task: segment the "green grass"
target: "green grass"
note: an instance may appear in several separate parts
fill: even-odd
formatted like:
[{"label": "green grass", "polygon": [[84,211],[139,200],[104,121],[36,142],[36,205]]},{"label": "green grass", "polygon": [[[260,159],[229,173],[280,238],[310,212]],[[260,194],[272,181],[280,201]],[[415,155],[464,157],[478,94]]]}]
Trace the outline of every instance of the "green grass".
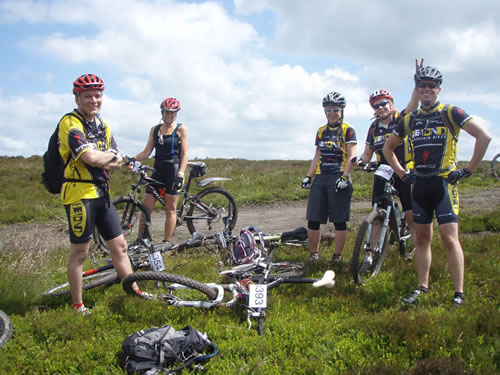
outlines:
[{"label": "green grass", "polygon": [[[25,235],[16,225],[16,236],[2,232],[0,254],[0,308],[11,316],[15,331],[12,339],[0,352],[0,374],[122,374],[119,364],[122,342],[126,336],[140,329],[169,324],[179,329],[188,324],[206,333],[222,352],[205,366],[210,374],[492,374],[500,372],[500,289],[497,284],[500,265],[500,209],[486,213],[474,212],[461,216],[461,240],[465,254],[466,305],[458,310],[451,307],[453,291],[444,250],[436,232],[433,242],[433,264],[431,272],[431,288],[417,307],[407,309],[400,301],[416,284],[414,263],[398,258],[396,249],[389,254],[381,274],[361,288],[351,282],[348,260],[352,253],[356,228],[350,229],[342,265],[336,266],[337,280],[334,289],[314,289],[307,285],[283,285],[269,293],[269,307],[264,325],[264,336],[258,337],[255,328],[247,331],[246,312],[241,309],[222,308],[209,310],[168,307],[158,302],[146,301],[126,296],[120,285],[84,292],[85,304],[92,308],[92,316],[80,316],[71,311],[69,297],[40,298],[42,290],[64,281],[68,250],[67,244],[43,236],[41,229]],[[224,184],[235,196],[239,204],[302,199],[308,194],[299,187],[308,162],[223,160],[207,160],[210,176],[232,177],[234,182]],[[36,222],[38,226],[51,225],[55,234],[66,226],[61,212],[58,198],[47,194],[38,182],[41,165],[40,158],[2,158],[0,168],[3,197],[0,215],[2,223]],[[204,249],[192,249],[182,254],[164,259],[169,271],[207,282],[219,280],[215,256]],[[312,275],[318,277],[327,269],[332,250],[322,243],[320,262],[311,269]],[[308,255],[306,249],[280,248],[276,256],[280,259],[296,261]],[[472,178],[463,185],[464,189],[475,189],[497,183],[485,171],[481,178]],[[359,172],[355,177],[361,190],[369,191],[371,175]],[[119,180],[125,175],[115,174],[113,178],[115,194],[122,194],[129,188]],[[24,198],[11,203],[16,194]],[[14,209],[18,216],[9,213]]]}]

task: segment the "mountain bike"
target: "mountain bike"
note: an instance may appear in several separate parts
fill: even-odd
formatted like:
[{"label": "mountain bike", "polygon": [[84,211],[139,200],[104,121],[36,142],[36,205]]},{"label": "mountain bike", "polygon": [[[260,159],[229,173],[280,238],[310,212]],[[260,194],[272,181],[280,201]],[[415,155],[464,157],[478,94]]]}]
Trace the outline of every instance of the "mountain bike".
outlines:
[{"label": "mountain bike", "polygon": [[[391,182],[393,171],[391,167],[383,164],[376,168],[368,164],[362,169],[369,172],[375,171],[375,175],[385,180],[384,191],[382,196],[376,198],[371,211],[364,220],[359,228],[354,247],[353,254],[351,261],[351,270],[353,278],[356,283],[362,284],[366,283],[369,279],[379,274],[388,252],[388,247],[392,244],[398,244],[401,257],[406,257],[407,242],[411,236],[409,228],[405,217],[394,198],[398,196],[398,192],[393,186]],[[370,265],[366,257],[371,255],[372,261]]]},{"label": "mountain bike", "polygon": [[[248,330],[252,327],[252,318],[257,320],[257,331],[259,336],[263,335],[263,322],[266,314],[267,304],[267,292],[284,283],[296,284],[301,283],[311,283],[315,287],[325,286],[330,288],[334,286],[335,272],[328,270],[321,279],[301,278],[304,273],[304,266],[287,262],[279,262],[274,260],[274,253],[280,240],[267,239],[271,245],[268,251],[262,253],[248,264],[238,265],[231,269],[221,271],[222,275],[230,277],[234,282],[228,284],[210,283],[204,284],[215,292],[215,296],[207,293],[199,288],[194,288],[186,283],[177,276],[164,273],[150,272],[138,272],[128,275],[122,282],[123,287],[127,294],[139,296],[148,299],[163,301],[172,306],[179,306],[201,308],[210,308],[220,306],[234,306],[241,305],[245,307],[247,311]],[[220,233],[212,237],[221,247],[225,247],[232,238],[231,234]],[[137,293],[132,286],[133,282],[137,284],[142,293]],[[259,247],[262,248],[263,240]]]},{"label": "mountain bike", "polygon": [[[206,162],[189,162],[187,166],[191,168],[187,182],[180,191],[182,199],[177,211],[177,227],[186,222],[190,234],[198,233],[204,237],[217,232],[232,230],[237,220],[238,213],[235,200],[231,193],[222,187],[205,187],[215,182],[232,180],[228,178],[216,177],[208,178],[197,182],[197,186],[205,188],[195,194],[190,194],[190,188],[193,180],[206,174]],[[119,217],[124,235],[129,244],[140,237],[139,231],[142,231],[142,236],[148,240],[152,241],[151,224],[151,218],[147,210],[139,199],[139,194],[143,187],[147,188],[163,206],[165,205],[164,196],[164,184],[148,177],[147,172],[155,170],[136,161],[135,169],[139,176],[138,182],[132,185],[130,193],[126,196],[121,196],[112,200]],[[95,229],[94,238],[98,249],[109,255],[106,243]]]},{"label": "mountain bike", "polygon": [[[134,271],[148,267],[158,270],[162,270],[163,262],[161,255],[168,252],[181,251],[190,248],[201,246],[201,238],[196,232],[190,239],[184,242],[174,245],[167,243],[156,244],[144,238],[140,240],[140,244],[136,242],[133,246],[129,246],[129,258]],[[104,265],[86,270],[82,272],[82,290],[87,290],[102,286],[108,286],[120,282],[119,278],[110,259],[102,260]],[[42,296],[59,296],[69,294],[69,282],[64,282],[42,292]]]},{"label": "mountain bike", "polygon": [[10,339],[12,335],[13,329],[12,323],[9,317],[4,311],[0,310],[0,348],[4,346],[9,339]]},{"label": "mountain bike", "polygon": [[498,179],[500,179],[500,153],[497,153],[493,158],[491,162],[491,169],[493,176],[494,176]]}]

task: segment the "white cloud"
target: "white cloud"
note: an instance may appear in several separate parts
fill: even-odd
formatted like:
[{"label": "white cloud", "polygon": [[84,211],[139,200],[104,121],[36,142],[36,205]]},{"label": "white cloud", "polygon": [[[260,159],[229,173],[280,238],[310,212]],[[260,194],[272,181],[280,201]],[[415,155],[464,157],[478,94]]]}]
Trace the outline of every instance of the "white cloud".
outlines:
[{"label": "white cloud", "polygon": [[[417,3],[382,0],[377,2],[320,0],[306,2],[278,0],[234,1],[235,16],[231,14],[218,2],[184,2],[170,0],[44,1],[7,0],[0,3],[0,24],[12,23],[38,25],[39,29],[16,43],[44,63],[42,78],[51,88],[64,87],[59,94],[47,93],[8,96],[8,90],[0,88],[0,106],[3,137],[26,141],[26,156],[33,149],[44,151],[50,133],[60,117],[74,107],[67,75],[59,74],[58,68],[73,69],[75,77],[88,69],[103,75],[107,86],[102,115],[110,121],[120,147],[128,154],[138,153],[144,147],[149,129],[160,120],[159,105],[166,96],[176,96],[183,104],[178,120],[188,126],[191,157],[222,157],[312,159],[315,130],[325,121],[321,106],[321,98],[330,91],[340,91],[347,97],[346,120],[356,128],[361,152],[372,112],[367,101],[370,92],[385,86],[395,94],[397,106],[403,109],[410,97],[414,57],[424,56],[427,63],[439,66],[445,77],[446,93],[464,104],[464,109],[479,102],[498,116],[500,79],[497,74],[499,42],[497,20],[500,6],[489,0],[488,17],[476,10],[476,5],[451,2],[432,3],[427,0]],[[273,12],[276,17],[275,35],[261,35],[246,16],[256,19],[264,12]],[[16,72],[8,73],[18,81],[32,78],[36,69],[20,65]],[[308,66],[309,60],[321,60],[321,69]],[[492,124],[498,122],[481,112],[486,121]],[[0,145],[0,154],[11,152]],[[288,63],[287,58],[298,60],[302,63]],[[11,124],[23,124],[21,131]],[[431,9],[423,17],[422,9]]]}]

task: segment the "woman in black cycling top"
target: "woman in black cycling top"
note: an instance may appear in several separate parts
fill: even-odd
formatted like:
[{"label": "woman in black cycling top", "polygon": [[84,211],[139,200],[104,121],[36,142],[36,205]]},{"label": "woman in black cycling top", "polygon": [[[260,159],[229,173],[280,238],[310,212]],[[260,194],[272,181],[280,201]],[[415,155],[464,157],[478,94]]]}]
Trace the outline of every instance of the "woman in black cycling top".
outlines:
[{"label": "woman in black cycling top", "polygon": [[[411,99],[407,106],[400,114],[394,106],[394,99],[391,93],[384,89],[374,91],[370,96],[369,102],[375,113],[375,119],[369,127],[364,151],[358,160],[357,164],[367,164],[371,159],[375,152],[377,160],[377,165],[389,165],[382,152],[385,142],[399,122],[403,120],[404,115],[413,111],[418,108],[419,100],[416,90],[413,91]],[[394,186],[398,191],[401,204],[413,238],[414,238],[414,223],[412,214],[411,195],[411,186],[405,183],[395,174],[393,174]],[[413,169],[412,150],[408,141],[408,137],[405,137],[398,146],[396,152],[397,158],[401,165],[406,170]],[[374,205],[376,197],[382,196],[384,191],[385,180],[375,174],[373,183],[372,202]],[[363,260],[367,267],[372,265],[372,255],[369,251]],[[377,238],[381,226],[374,228],[374,234],[373,238]]]},{"label": "woman in black cycling top", "polygon": [[[135,156],[135,160],[142,161],[147,159],[155,148],[154,165],[155,171],[151,177],[165,184],[165,188],[160,190],[161,193],[164,189],[165,211],[165,226],[164,241],[170,241],[176,226],[176,209],[179,196],[178,191],[182,188],[184,180],[184,174],[188,160],[188,141],[187,130],[185,126],[176,122],[177,113],[181,108],[180,102],[174,98],[167,98],[161,104],[162,122],[152,127],[150,131],[148,141],[143,151],[139,153]],[[150,214],[156,203],[156,199],[152,192],[147,190],[144,197],[143,203]]]},{"label": "woman in black cycling top", "polygon": [[309,248],[311,253],[309,260],[319,260],[318,254],[320,235],[320,224],[326,224],[328,220],[334,224],[335,230],[335,250],[332,258],[332,262],[340,262],[342,253],[347,237],[347,220],[349,222],[351,198],[353,190],[350,175],[352,166],[351,160],[356,154],[356,136],[354,128],[343,121],[346,99],[341,93],[331,92],[323,98],[322,106],[328,122],[317,130],[315,143],[316,151],[307,174],[302,182],[302,188],[311,188],[307,209]]}]

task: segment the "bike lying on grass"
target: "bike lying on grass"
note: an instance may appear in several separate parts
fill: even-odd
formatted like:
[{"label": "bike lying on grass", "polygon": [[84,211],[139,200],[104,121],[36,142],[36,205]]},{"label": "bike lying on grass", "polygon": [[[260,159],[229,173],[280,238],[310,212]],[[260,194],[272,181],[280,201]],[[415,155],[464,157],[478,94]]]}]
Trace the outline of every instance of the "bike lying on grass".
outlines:
[{"label": "bike lying on grass", "polygon": [[[231,193],[222,187],[205,187],[215,182],[232,180],[228,178],[216,177],[207,178],[197,182],[197,186],[205,188],[195,194],[190,194],[191,185],[194,179],[204,176],[207,170],[206,163],[202,162],[187,162],[191,169],[186,183],[181,190],[182,198],[177,211],[177,227],[186,222],[190,234],[197,232],[204,237],[222,231],[229,231],[233,229],[236,223],[238,214],[236,203]],[[135,162],[134,169],[140,176],[138,182],[132,185],[130,193],[126,196],[121,196],[113,199],[113,204],[118,214],[125,239],[129,244],[140,237],[141,230],[143,237],[150,241],[152,240],[151,223],[151,217],[139,198],[139,194],[144,186],[164,207],[165,203],[164,198],[165,190],[163,184],[147,176],[147,172],[155,170],[153,168],[143,165],[139,162]],[[106,243],[95,229],[94,238],[98,249],[109,256],[109,252]],[[126,166],[129,161],[125,161]]]},{"label": "bike lying on grass", "polygon": [[[407,256],[407,242],[411,236],[409,228],[405,217],[394,198],[399,195],[398,191],[394,188],[391,182],[393,171],[390,166],[382,164],[377,168],[367,163],[362,170],[370,172],[375,171],[375,175],[385,180],[384,191],[383,195],[376,198],[371,211],[364,220],[359,228],[354,247],[353,254],[351,261],[351,270],[354,281],[360,284],[366,283],[369,279],[379,274],[388,252],[388,247],[392,244],[398,244],[400,254],[403,258]],[[372,260],[371,264],[366,261],[367,256],[371,256]]]},{"label": "bike lying on grass", "polygon": [[[129,247],[129,257],[133,270],[138,270],[150,267],[156,270],[161,270],[163,265],[162,254],[175,251],[181,251],[189,248],[198,247],[202,244],[199,234],[194,234],[189,240],[175,245],[168,243],[163,243],[156,245],[149,241],[143,239],[141,244],[136,244]],[[111,285],[120,282],[119,278],[110,259],[106,259],[104,265],[86,270],[82,273],[82,290],[88,290],[97,287]],[[64,282],[43,292],[42,296],[60,296],[70,293],[69,282]]]},{"label": "bike lying on grass", "polygon": [[[274,254],[279,240],[266,239],[270,244],[269,250],[264,248],[265,237],[260,236],[261,240],[256,250],[257,255],[245,264],[240,264],[230,269],[222,270],[221,274],[230,278],[233,282],[226,284],[212,283],[200,284],[189,284],[177,276],[160,272],[136,272],[129,275],[123,280],[122,285],[127,294],[134,295],[149,299],[163,301],[169,305],[202,308],[244,305],[247,310],[247,320],[251,329],[253,319],[257,319],[257,329],[258,335],[263,335],[263,323],[266,313],[268,291],[282,284],[310,283],[315,287],[323,286],[331,288],[336,284],[334,280],[335,274],[332,270],[326,271],[322,279],[301,278],[305,272],[305,268],[302,264],[274,261]],[[219,233],[211,238],[216,242],[218,247],[225,249],[233,243],[234,237],[226,233]],[[143,293],[137,293],[132,286],[134,282]],[[211,292],[205,291],[207,286]]]},{"label": "bike lying on grass", "polygon": [[11,337],[12,336],[13,328],[12,323],[9,317],[4,311],[0,310],[0,348],[2,348]]}]

